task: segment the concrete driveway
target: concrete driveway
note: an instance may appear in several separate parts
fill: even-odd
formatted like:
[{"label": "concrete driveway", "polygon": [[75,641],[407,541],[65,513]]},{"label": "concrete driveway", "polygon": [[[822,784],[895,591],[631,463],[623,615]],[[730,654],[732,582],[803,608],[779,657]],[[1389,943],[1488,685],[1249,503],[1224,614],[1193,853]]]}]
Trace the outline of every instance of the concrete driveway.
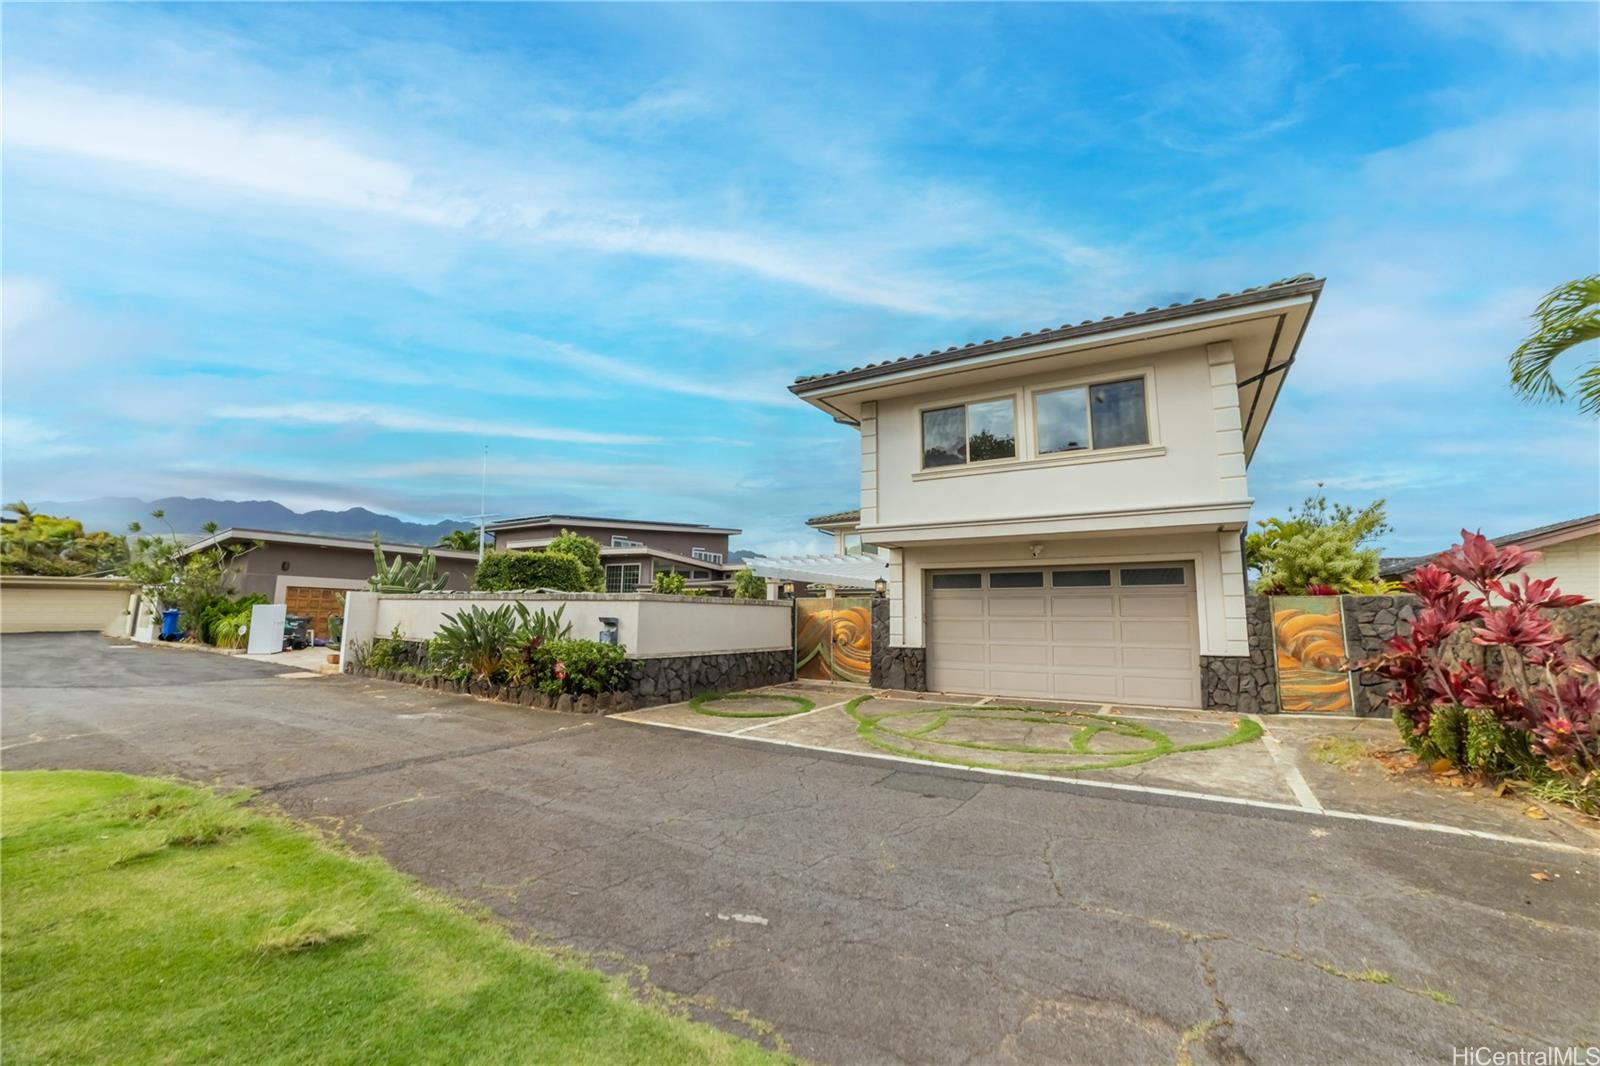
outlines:
[{"label": "concrete driveway", "polygon": [[804,1057],[835,1062],[1448,1062],[1454,1047],[1530,1048],[1600,1041],[1591,967],[1600,950],[1600,888],[1594,856],[1557,844],[1516,845],[1268,808],[1205,803],[1149,793],[1064,791],[1026,781],[939,772],[601,719],[582,719],[219,657],[107,645],[97,638],[44,636],[0,640],[0,744],[5,768],[70,767],[114,769],[254,786],[293,814],[325,824],[434,886],[487,906],[517,932],[590,953],[595,964],[633,972],[732,1030],[748,1032],[747,1013]]}]

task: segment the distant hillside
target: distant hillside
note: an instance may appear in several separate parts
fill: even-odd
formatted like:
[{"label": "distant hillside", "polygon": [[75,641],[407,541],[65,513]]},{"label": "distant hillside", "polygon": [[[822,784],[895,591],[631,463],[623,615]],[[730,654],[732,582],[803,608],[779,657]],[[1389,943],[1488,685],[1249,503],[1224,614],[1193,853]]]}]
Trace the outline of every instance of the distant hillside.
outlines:
[{"label": "distant hillside", "polygon": [[233,501],[198,498],[171,497],[148,501],[130,497],[106,497],[75,501],[27,500],[35,511],[78,519],[88,530],[103,529],[121,534],[130,522],[138,521],[148,530],[165,531],[163,524],[150,518],[151,510],[164,509],[167,521],[180,533],[199,533],[206,522],[215,522],[220,526],[338,536],[369,538],[374,532],[387,542],[432,545],[451,530],[473,528],[470,522],[446,521],[430,524],[417,523],[358,507],[340,511],[318,510],[300,513],[274,501]]}]

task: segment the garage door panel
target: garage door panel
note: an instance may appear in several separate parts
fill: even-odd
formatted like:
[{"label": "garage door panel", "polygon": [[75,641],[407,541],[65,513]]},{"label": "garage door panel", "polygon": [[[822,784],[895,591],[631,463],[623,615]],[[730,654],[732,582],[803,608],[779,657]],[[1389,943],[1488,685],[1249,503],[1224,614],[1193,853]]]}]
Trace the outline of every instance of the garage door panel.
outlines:
[{"label": "garage door panel", "polygon": [[930,686],[948,691],[1006,696],[1185,706],[1200,705],[1198,623],[1192,564],[1182,564],[1184,586],[1024,590],[991,588],[992,574],[985,571],[982,589],[930,589],[927,599],[928,667]]},{"label": "garage door panel", "polygon": [[1120,597],[1120,615],[1125,618],[1188,619],[1190,612],[1190,605],[1193,601],[1193,592],[1182,594],[1161,594],[1157,595],[1125,593]]},{"label": "garage door panel", "polygon": [[1057,594],[1050,597],[1050,609],[1052,617],[1061,618],[1110,618],[1115,616],[1115,599],[1111,594],[1091,593],[1089,594]]},{"label": "garage door panel", "polygon": [[1169,677],[1132,674],[1124,676],[1123,697],[1131,701],[1154,703],[1191,704],[1197,701],[1197,684],[1192,677]]},{"label": "garage door panel", "polygon": [[1052,664],[1058,667],[1101,668],[1115,668],[1121,666],[1119,650],[1115,645],[1067,645],[1057,644],[1052,646]]},{"label": "garage door panel", "polygon": [[1044,617],[1046,613],[1046,598],[1042,595],[1033,595],[1017,596],[1013,594],[993,594],[988,603],[988,614],[991,618],[1000,617]]},{"label": "garage door panel", "polygon": [[982,617],[970,619],[948,618],[940,616],[936,621],[930,621],[928,625],[930,643],[936,641],[981,641],[986,639],[986,622]]},{"label": "garage door panel", "polygon": [[1099,675],[1088,673],[1076,673],[1067,675],[1056,673],[1053,678],[1051,695],[1057,698],[1103,702],[1113,701],[1120,698],[1120,680],[1116,674]]},{"label": "garage door panel", "polygon": [[1191,629],[1188,621],[1172,621],[1134,620],[1124,619],[1120,625],[1120,638],[1123,643],[1162,645],[1178,644],[1188,646],[1191,641]]},{"label": "garage door panel", "polygon": [[990,684],[989,688],[996,692],[1007,694],[1020,694],[1045,697],[1051,695],[1051,674],[1045,671],[1022,671],[999,669],[991,669],[989,673]]},{"label": "garage door panel", "polygon": [[996,642],[989,645],[989,662],[993,664],[1026,665],[1045,667],[1050,665],[1050,646],[1045,644],[1014,644],[1006,642]]},{"label": "garage door panel", "polygon": [[941,658],[945,662],[961,664],[984,664],[988,662],[989,644],[983,643],[941,642],[938,646]]},{"label": "garage door panel", "polygon": [[1044,619],[1002,619],[989,621],[987,635],[990,640],[1003,641],[1018,641],[1044,644],[1050,640],[1049,624]]},{"label": "garage door panel", "polygon": [[1092,643],[1111,644],[1117,640],[1116,622],[1110,618],[1104,621],[1055,622],[1051,623],[1051,640],[1060,643]]},{"label": "garage door panel", "polygon": [[945,666],[930,675],[930,680],[935,688],[942,691],[965,693],[987,694],[988,670]]},{"label": "garage door panel", "polygon": [[1130,670],[1191,670],[1197,665],[1192,651],[1188,648],[1123,647],[1118,650],[1121,666]]}]

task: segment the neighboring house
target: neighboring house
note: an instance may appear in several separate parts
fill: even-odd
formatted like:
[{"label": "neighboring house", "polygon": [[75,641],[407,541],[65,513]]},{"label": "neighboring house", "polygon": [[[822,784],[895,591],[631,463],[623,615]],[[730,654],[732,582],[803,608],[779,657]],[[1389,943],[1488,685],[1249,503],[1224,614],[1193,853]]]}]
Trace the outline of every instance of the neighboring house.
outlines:
[{"label": "neighboring house", "polygon": [[860,511],[854,510],[813,517],[807,520],[807,525],[829,535],[833,542],[834,552],[750,558],[748,566],[767,581],[769,599],[818,592],[823,594],[868,592],[876,589],[878,582],[887,580],[888,574],[886,554],[881,554],[876,546],[863,544],[857,530]]},{"label": "neighboring house", "polygon": [[858,508],[814,517],[807,520],[807,525],[834,538],[836,553],[841,555],[880,554],[880,548],[876,545],[864,543],[859,531],[861,513]]},{"label": "neighboring house", "polygon": [[651,586],[654,574],[664,572],[682,574],[691,588],[726,589],[743,564],[729,560],[729,538],[743,532],[738,529],[687,523],[643,521],[564,515],[543,515],[496,522],[486,527],[494,534],[497,550],[539,550],[549,545],[564,529],[598,541],[605,570],[607,592],[630,592]]},{"label": "neighboring house", "polygon": [[882,650],[886,670],[936,690],[1143,704],[1200,706],[1202,658],[1249,655],[1241,536],[1251,513],[1246,473],[1324,283],[1304,274],[1243,292],[1011,336],[800,379],[790,388],[798,397],[860,431],[861,507],[854,534],[888,552],[891,638]]},{"label": "neighboring house", "polygon": [[[1491,542],[1500,547],[1512,545],[1541,552],[1541,559],[1522,571],[1533,578],[1555,578],[1557,587],[1566,592],[1600,601],[1600,513],[1586,516],[1493,538]],[[1384,559],[1380,566],[1380,576],[1397,579],[1407,577],[1419,566],[1431,560],[1433,555],[1406,558]]]},{"label": "neighboring house", "polygon": [[[255,541],[262,545],[237,557],[230,567],[231,585],[237,594],[260,594],[271,602],[286,604],[288,614],[309,616],[311,628],[319,637],[328,635],[327,616],[339,613],[338,592],[364,588],[376,570],[371,540],[260,530],[230,528],[190,543],[182,550],[184,556],[213,547],[243,547]],[[469,591],[477,562],[477,552],[429,548],[437,559],[437,572],[449,575],[448,590]],[[397,554],[409,560],[421,557],[424,547],[404,544],[383,544],[382,550],[391,562]]]}]

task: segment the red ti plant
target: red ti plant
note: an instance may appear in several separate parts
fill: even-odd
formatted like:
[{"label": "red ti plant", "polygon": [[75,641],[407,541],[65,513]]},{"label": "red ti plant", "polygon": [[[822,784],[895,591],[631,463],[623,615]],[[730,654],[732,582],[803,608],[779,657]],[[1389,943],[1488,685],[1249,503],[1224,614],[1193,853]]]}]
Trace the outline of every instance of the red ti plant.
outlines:
[{"label": "red ti plant", "polygon": [[[1462,531],[1462,541],[1417,570],[1405,587],[1423,602],[1407,637],[1391,637],[1382,653],[1355,666],[1394,682],[1386,700],[1407,717],[1416,736],[1426,735],[1435,710],[1451,706],[1489,710],[1504,727],[1528,734],[1532,747],[1553,770],[1587,783],[1600,773],[1600,684],[1596,662],[1569,649],[1569,639],[1554,632],[1550,610],[1583,604],[1585,597],[1558,592],[1553,579],[1510,578],[1541,556],[1515,546],[1497,547],[1481,535]],[[1473,644],[1495,649],[1499,669],[1455,660],[1445,653],[1444,645],[1462,626],[1471,626]]]}]

